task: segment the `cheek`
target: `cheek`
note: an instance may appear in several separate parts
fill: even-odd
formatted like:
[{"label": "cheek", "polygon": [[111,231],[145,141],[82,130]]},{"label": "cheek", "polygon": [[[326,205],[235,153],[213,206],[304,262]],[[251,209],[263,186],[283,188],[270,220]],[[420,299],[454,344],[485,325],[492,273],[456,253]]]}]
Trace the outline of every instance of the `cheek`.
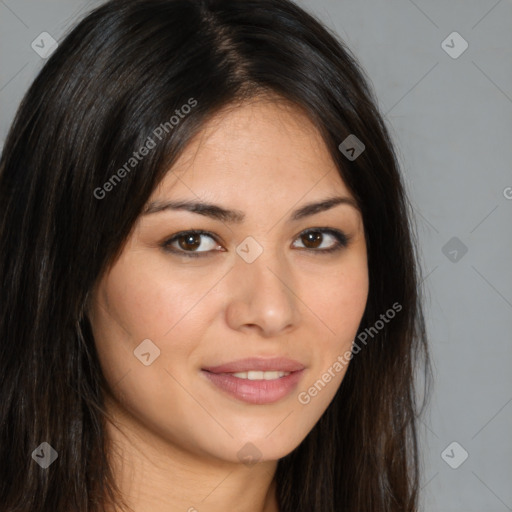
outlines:
[{"label": "cheek", "polygon": [[150,259],[133,259],[123,262],[112,269],[104,286],[104,300],[111,318],[120,322],[133,340],[149,338],[160,339],[166,338],[182,324],[187,323],[187,318],[192,312],[196,321],[202,309],[198,307],[202,298],[215,281],[212,276],[202,276],[200,271],[193,273],[193,269],[186,269],[182,272],[171,272],[171,265],[166,265],[156,258],[153,263]]},{"label": "cheek", "polygon": [[[172,411],[177,418],[185,418],[189,411],[194,411],[194,402],[179,383],[188,383],[190,359],[197,348],[205,330],[210,323],[208,301],[202,299],[215,282],[214,277],[192,280],[192,273],[175,273],[171,276],[167,266],[157,261],[154,266],[149,258],[142,262],[125,258],[119,260],[99,287],[92,313],[91,317],[94,337],[102,370],[115,398],[138,417],[145,417],[156,430],[163,425],[172,426],[179,432],[180,422],[169,421],[168,412],[164,405],[169,403],[172,396]],[[144,345],[150,353],[150,364],[146,366],[133,352],[148,338],[153,343]],[[186,384],[186,389],[192,389],[191,384]]]},{"label": "cheek", "polygon": [[326,333],[331,335],[327,338],[331,344],[338,345],[352,340],[355,335],[365,309],[368,296],[369,286],[368,272],[365,259],[354,260],[353,264],[348,264],[315,280],[315,276],[308,275],[308,287],[304,284],[303,289],[308,289],[305,302],[313,312],[322,322]]},{"label": "cheek", "polygon": [[314,319],[318,326],[315,338],[314,363],[311,374],[303,389],[306,395],[301,403],[306,404],[308,399],[314,401],[313,407],[319,414],[327,407],[340,385],[351,361],[351,349],[367,303],[369,284],[367,265],[365,257],[357,257],[340,267],[326,278],[317,280],[317,284],[309,286],[307,303],[317,316],[319,320]]},{"label": "cheek", "polygon": [[[209,293],[219,279],[215,272],[206,273],[199,268],[189,268],[177,273],[163,258],[152,258],[136,252],[133,256],[123,256],[115,265],[101,283],[96,296],[91,318],[94,337],[103,371],[109,383],[116,383],[130,371],[133,378],[145,371],[142,388],[153,388],[158,386],[158,379],[153,383],[152,378],[159,373],[152,370],[168,368],[177,376],[184,375],[188,362],[193,361],[200,342],[212,321],[213,307],[208,297]],[[148,368],[143,365],[134,352],[148,338],[154,346],[149,344],[158,356]]]},{"label": "cheek", "polygon": [[352,358],[351,348],[367,303],[369,285],[366,264],[359,264],[331,274],[330,278],[319,282],[317,286],[309,287],[307,304],[321,320],[313,319],[317,326],[310,331],[315,332],[313,360],[311,371],[298,391],[297,400],[303,409],[305,426],[310,430],[318,419],[325,411],[331,402],[340,386]]}]

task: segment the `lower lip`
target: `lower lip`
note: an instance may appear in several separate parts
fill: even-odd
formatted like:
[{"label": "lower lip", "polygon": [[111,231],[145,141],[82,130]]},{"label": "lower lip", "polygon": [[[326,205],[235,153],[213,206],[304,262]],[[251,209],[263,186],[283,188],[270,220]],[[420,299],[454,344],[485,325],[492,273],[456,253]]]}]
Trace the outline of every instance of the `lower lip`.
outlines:
[{"label": "lower lip", "polygon": [[296,387],[302,375],[304,370],[297,371],[293,372],[286,376],[272,380],[251,380],[238,378],[228,374],[217,374],[201,370],[213,384],[230,395],[242,401],[253,404],[267,404],[275,402],[289,395]]}]

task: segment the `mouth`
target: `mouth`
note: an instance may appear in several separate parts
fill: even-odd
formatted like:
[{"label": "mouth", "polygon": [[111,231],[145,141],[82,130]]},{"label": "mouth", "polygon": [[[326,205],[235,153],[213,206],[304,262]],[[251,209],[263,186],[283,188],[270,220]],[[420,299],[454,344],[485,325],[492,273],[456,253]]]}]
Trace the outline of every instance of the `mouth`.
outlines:
[{"label": "mouth", "polygon": [[250,358],[216,366],[203,368],[201,372],[216,389],[240,401],[256,405],[270,404],[278,401],[289,395],[297,386],[306,368],[299,362],[284,358],[263,359],[259,358]]}]

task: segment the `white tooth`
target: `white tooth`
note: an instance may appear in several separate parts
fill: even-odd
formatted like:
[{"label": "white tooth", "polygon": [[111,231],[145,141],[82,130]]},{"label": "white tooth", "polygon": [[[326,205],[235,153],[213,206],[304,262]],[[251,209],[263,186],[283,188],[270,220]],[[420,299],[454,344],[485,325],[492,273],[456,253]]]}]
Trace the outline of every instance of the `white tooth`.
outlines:
[{"label": "white tooth", "polygon": [[274,371],[265,371],[267,372],[259,371],[249,371],[247,372],[241,372],[230,374],[238,378],[250,380],[274,380],[288,375],[292,372]]}]

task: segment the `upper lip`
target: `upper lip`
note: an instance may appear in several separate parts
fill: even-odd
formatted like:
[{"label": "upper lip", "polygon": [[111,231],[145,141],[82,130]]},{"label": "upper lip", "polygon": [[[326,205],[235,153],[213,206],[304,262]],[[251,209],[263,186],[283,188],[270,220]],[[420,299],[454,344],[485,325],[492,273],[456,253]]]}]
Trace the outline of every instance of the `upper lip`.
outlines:
[{"label": "upper lip", "polygon": [[238,360],[215,366],[205,367],[201,369],[213,373],[229,373],[246,372],[251,370],[262,371],[278,371],[291,372],[303,370],[305,368],[303,364],[291,359],[282,357],[268,358],[255,358],[257,357]]}]

